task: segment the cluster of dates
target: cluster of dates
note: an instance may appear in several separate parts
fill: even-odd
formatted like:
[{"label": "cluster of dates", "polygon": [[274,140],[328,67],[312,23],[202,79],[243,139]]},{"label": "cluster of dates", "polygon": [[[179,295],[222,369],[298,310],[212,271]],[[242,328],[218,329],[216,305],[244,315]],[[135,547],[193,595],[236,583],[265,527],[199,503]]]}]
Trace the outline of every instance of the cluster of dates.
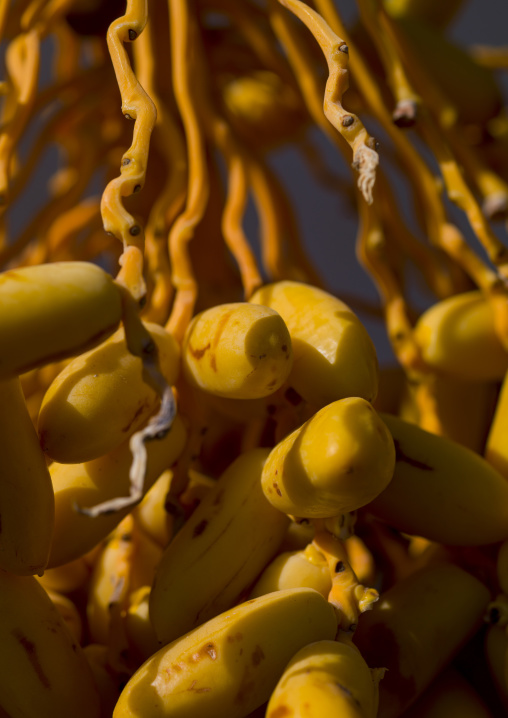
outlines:
[{"label": "cluster of dates", "polygon": [[[0,608],[0,714],[17,718],[73,715],[86,717],[225,716],[353,716],[364,718],[428,715],[422,707],[452,694],[480,716],[490,715],[478,696],[456,675],[442,672],[477,633],[486,614],[505,622],[503,599],[492,601],[507,583],[508,493],[505,432],[507,391],[501,391],[483,455],[463,445],[471,441],[470,417],[455,416],[456,440],[425,431],[399,409],[398,392],[378,367],[375,349],[362,323],[343,301],[310,285],[286,280],[263,286],[246,302],[214,306],[192,318],[181,347],[164,327],[149,322],[133,328],[123,288],[98,266],[78,261],[15,269],[0,275],[0,376],[3,479],[0,489]],[[472,384],[499,381],[508,367],[508,357],[497,341],[491,307],[478,291],[445,300],[422,315],[415,331],[428,364],[445,377],[450,368]],[[158,410],[159,394],[145,379],[142,359],[128,351],[140,329],[151,337],[151,349],[179,407],[169,430],[147,440],[141,499],[128,500],[132,475],[132,439]],[[506,694],[503,653],[505,629],[492,625],[487,645],[501,697]],[[40,371],[55,374],[32,421],[23,393]]]}]

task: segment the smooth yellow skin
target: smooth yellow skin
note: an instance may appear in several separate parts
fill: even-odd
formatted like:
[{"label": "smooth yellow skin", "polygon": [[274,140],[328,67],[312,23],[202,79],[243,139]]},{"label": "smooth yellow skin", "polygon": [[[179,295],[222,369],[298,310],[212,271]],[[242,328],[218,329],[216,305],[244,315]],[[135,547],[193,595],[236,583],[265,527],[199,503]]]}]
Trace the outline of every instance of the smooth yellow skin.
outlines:
[{"label": "smooth yellow skin", "polygon": [[266,499],[261,488],[260,477],[269,449],[256,449],[242,454],[229,466],[167,547],[157,570],[150,598],[150,616],[158,639],[165,644],[234,605],[275,554],[284,537],[290,519],[275,509]]},{"label": "smooth yellow skin", "polygon": [[122,317],[122,302],[120,290],[110,275],[92,263],[72,261],[17,268],[0,274],[0,379],[15,376],[41,365],[78,354],[96,345],[116,330]]},{"label": "smooth yellow skin", "polygon": [[378,695],[377,683],[359,651],[353,644],[340,641],[323,640],[309,644],[296,653],[287,666],[269,700],[265,718],[279,718],[286,716],[293,718],[361,718],[376,718]]},{"label": "smooth yellow skin", "polygon": [[[50,470],[55,496],[55,527],[48,567],[59,566],[84,555],[108,535],[127,513],[129,509],[123,509],[117,512],[92,518],[77,512],[73,506],[90,507],[113,498],[129,494],[129,474],[132,458],[128,441],[104,457],[82,464],[52,464]],[[162,472],[174,463],[182,451],[186,440],[186,432],[181,418],[177,415],[170,431],[164,439],[151,441],[146,444],[148,460],[145,481],[145,490],[149,489]]]},{"label": "smooth yellow skin", "polygon": [[278,555],[265,569],[251,591],[250,597],[254,598],[271,592],[291,588],[306,587],[316,589],[323,597],[327,598],[332,586],[331,576],[326,559],[310,544],[304,551],[285,552]]},{"label": "smooth yellow skin", "polygon": [[169,469],[162,473],[152,486],[146,493],[141,502],[133,509],[132,513],[137,525],[149,536],[163,548],[165,548],[173,536],[174,522],[174,516],[165,509],[165,502],[170,486],[173,474]]},{"label": "smooth yellow skin", "polygon": [[423,359],[431,368],[457,379],[480,381],[502,380],[508,368],[508,355],[498,338],[495,330],[494,313],[491,305],[483,293],[477,290],[452,296],[435,304],[420,316],[415,326],[414,337],[421,350]]},{"label": "smooth yellow skin", "polygon": [[127,515],[120,523],[108,538],[95,564],[87,592],[88,598],[86,606],[87,626],[91,642],[95,642],[108,645],[109,639],[111,615],[110,606],[114,603],[122,604],[126,601],[129,591],[130,565],[134,549],[133,538],[133,516]]},{"label": "smooth yellow skin", "polygon": [[383,667],[388,669],[379,686],[379,718],[396,718],[416,700],[480,627],[490,598],[490,592],[480,581],[456,565],[443,563],[428,566],[399,581],[384,593],[372,609],[361,616],[353,640],[370,667]]},{"label": "smooth yellow skin", "polygon": [[11,718],[68,718],[73,715],[79,718],[100,718],[99,699],[91,672],[80,647],[72,636],[59,612],[42,586],[32,577],[20,577],[0,571],[0,661],[0,693],[2,706]]},{"label": "smooth yellow skin", "polygon": [[[122,327],[104,343],[70,362],[50,385],[44,397],[38,417],[38,431],[42,448],[51,459],[60,463],[79,463],[95,459],[113,450],[140,428],[157,406],[158,400],[156,393],[143,379],[142,360],[129,352],[125,342],[125,333]],[[156,324],[145,323],[146,328],[157,345],[160,365],[166,380],[171,387],[178,377],[180,352],[178,344],[172,335]]]},{"label": "smooth yellow skin", "polygon": [[264,287],[255,292],[250,299],[251,303],[269,306],[279,313],[288,327],[292,342],[294,359],[289,384],[310,404],[321,407],[339,399],[356,396],[372,401],[376,396],[378,388],[379,371],[375,348],[364,326],[348,306],[334,296],[312,286],[292,281],[281,281]]},{"label": "smooth yellow skin", "polygon": [[[407,385],[405,403],[401,411],[385,410],[391,413],[395,413],[408,420],[412,420],[424,429],[451,439],[482,455],[486,436],[491,422],[498,391],[496,382],[467,381],[443,375],[435,375],[431,381],[432,409],[426,417],[422,415],[416,402],[417,387]],[[413,406],[413,416],[410,412],[410,402]]]},{"label": "smooth yellow skin", "polygon": [[133,535],[134,549],[130,561],[130,590],[135,590],[142,586],[152,584],[155,576],[156,569],[163,555],[163,550],[161,546],[149,536],[144,533],[134,522],[133,527]]},{"label": "smooth yellow skin", "polygon": [[339,400],[320,410],[306,423],[279,443],[271,452],[263,469],[262,480],[263,491],[270,502],[283,513],[306,518],[326,518],[353,511],[367,504],[385,488],[391,480],[395,463],[395,451],[391,435],[381,419],[370,403],[360,397]]},{"label": "smooth yellow skin", "polygon": [[421,697],[408,711],[404,712],[402,718],[449,718],[456,716],[462,718],[492,718],[492,714],[480,697],[465,678],[455,670],[449,669],[435,680]]},{"label": "smooth yellow skin", "polygon": [[217,396],[238,399],[253,399],[269,396],[285,383],[292,366],[292,356],[291,339],[287,328],[281,317],[272,309],[246,303],[230,303],[216,306],[206,310],[194,317],[189,326],[182,343],[182,361],[184,374],[189,383]]},{"label": "smooth yellow skin", "polygon": [[247,601],[212,619],[163,648],[142,665],[127,684],[113,712],[113,718],[159,718],[165,716],[173,718],[242,718],[268,699],[289,660],[301,648],[311,642],[324,639],[333,640],[337,627],[333,609],[319,593],[311,589],[288,589]]},{"label": "smooth yellow skin", "polygon": [[47,564],[50,551],[54,521],[54,502],[53,489],[45,458],[40,448],[37,436],[28,412],[18,378],[0,381],[0,438],[1,460],[0,503],[0,568],[19,575],[42,573]]},{"label": "smooth yellow skin", "polygon": [[92,641],[107,645],[109,641],[111,620],[111,607],[114,602],[120,605],[127,603],[129,594],[143,585],[152,585],[156,567],[162,555],[162,549],[136,527],[132,515],[130,514],[124,518],[107,539],[103,548],[95,563],[88,589],[88,597],[86,608],[89,634]]},{"label": "smooth yellow skin", "polygon": [[488,544],[508,539],[508,482],[479,455],[453,441],[427,432],[412,424],[387,414],[380,414],[394,438],[397,454],[393,477],[386,489],[369,504],[368,511],[400,531],[449,545],[468,546]]},{"label": "smooth yellow skin", "polygon": [[[166,500],[173,474],[168,470],[161,475],[133,511],[133,515],[137,524],[143,532],[160,546],[166,548],[173,536],[175,528],[175,516],[166,509]],[[208,477],[190,468],[188,472],[189,482],[185,492],[178,498],[183,507],[195,507],[215,484],[215,480]]]}]

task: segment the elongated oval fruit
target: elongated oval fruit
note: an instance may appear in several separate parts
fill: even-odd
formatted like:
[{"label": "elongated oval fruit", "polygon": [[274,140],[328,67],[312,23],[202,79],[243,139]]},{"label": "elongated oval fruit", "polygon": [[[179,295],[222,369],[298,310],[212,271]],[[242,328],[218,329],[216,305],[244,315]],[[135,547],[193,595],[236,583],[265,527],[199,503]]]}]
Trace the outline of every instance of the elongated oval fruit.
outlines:
[{"label": "elongated oval fruit", "polygon": [[348,306],[331,294],[306,284],[290,281],[281,281],[264,287],[255,292],[250,299],[251,303],[266,305],[279,313],[288,327],[293,345],[293,366],[288,382],[305,400],[314,405],[320,407],[342,398],[357,396],[372,402],[377,395],[379,370],[375,348],[364,326]]},{"label": "elongated oval fruit", "polygon": [[262,480],[263,491],[270,502],[283,513],[306,518],[327,518],[355,510],[368,503],[387,487],[391,479],[395,463],[395,450],[390,433],[377,413],[368,401],[354,396],[337,401],[322,409],[301,427],[281,441],[271,452],[263,469]]},{"label": "elongated oval fruit", "polygon": [[115,604],[125,604],[130,590],[130,568],[134,550],[133,531],[133,519],[131,515],[127,515],[115,528],[108,537],[96,560],[87,590],[86,616],[89,641],[107,645],[110,633],[112,608]]},{"label": "elongated oval fruit", "polygon": [[291,588],[304,587],[313,588],[327,598],[332,587],[332,579],[326,558],[316,550],[313,544],[309,544],[304,550],[281,553],[265,568],[250,593],[250,597],[254,598],[271,592]]},{"label": "elongated oval fruit", "polygon": [[378,679],[383,672],[371,671],[357,648],[350,642],[325,640],[312,643],[299,650],[289,663],[270,698],[265,718],[280,718],[286,716],[314,718],[376,718],[378,699]]},{"label": "elongated oval fruit", "polygon": [[240,455],[222,475],[167,547],[157,569],[150,598],[150,617],[159,641],[164,644],[234,605],[272,558],[283,540],[289,521],[287,517],[273,507],[263,494],[260,477],[269,449],[256,449]]},{"label": "elongated oval fruit", "polygon": [[72,261],[17,268],[0,274],[0,378],[12,377],[44,364],[78,354],[98,344],[116,330],[122,317],[122,302],[120,290],[108,273],[92,263]]},{"label": "elongated oval fruit", "polygon": [[414,337],[421,350],[424,361],[435,370],[451,375],[457,379],[482,381],[502,380],[508,368],[508,356],[496,334],[493,307],[481,291],[471,291],[452,296],[433,305],[420,316],[415,326]]},{"label": "elongated oval fruit", "polygon": [[396,456],[395,468],[391,482],[369,505],[368,511],[400,531],[450,545],[466,546],[481,545],[502,541],[508,538],[508,482],[481,456],[451,440],[428,432],[411,423],[387,414],[380,414],[395,440]]},{"label": "elongated oval fruit", "polygon": [[[128,352],[125,340],[125,331],[122,327],[104,343],[74,359],[58,375],[47,390],[38,416],[38,430],[42,448],[50,458],[61,463],[79,463],[95,459],[113,450],[141,426],[155,409],[158,401],[156,393],[143,379],[142,360]],[[179,367],[179,347],[172,335],[156,324],[144,324],[158,347],[160,367],[169,385],[173,385],[177,378]]]},{"label": "elongated oval fruit", "polygon": [[[127,441],[110,454],[90,462],[75,464],[63,464],[53,463],[50,468],[55,497],[55,525],[48,567],[59,566],[84,555],[106,537],[129,511],[128,508],[109,514],[104,514],[93,518],[78,512],[77,507],[89,507],[119,496],[129,496],[129,473],[132,460],[132,455]],[[146,492],[161,474],[175,462],[183,449],[186,438],[186,431],[178,413],[166,438],[147,442],[147,465],[144,488]]]},{"label": "elongated oval fruit", "polygon": [[333,608],[320,594],[312,589],[300,588],[272,593],[239,605],[207,622],[158,651],[142,665],[126,685],[114,710],[113,718],[224,718],[241,718],[267,701],[289,660],[302,647],[314,641],[326,639],[333,640],[337,629],[337,622]]},{"label": "elongated oval fruit", "polygon": [[[141,586],[150,585],[153,581],[156,566],[162,555],[162,549],[136,527],[132,515],[128,513],[108,537],[95,562],[87,589],[88,595],[86,607],[89,640],[106,645],[111,635],[113,619],[112,606],[123,606],[127,603],[132,592]],[[155,650],[159,648],[157,643]]]},{"label": "elongated oval fruit", "polygon": [[98,718],[101,714],[98,694],[96,690],[93,677],[79,644],[74,640],[59,612],[42,586],[31,576],[16,576],[0,570],[0,678],[0,701],[7,714],[12,718],[91,718]]},{"label": "elongated oval fruit", "polygon": [[421,387],[408,384],[403,399],[402,410],[392,408],[383,410],[400,416],[411,421],[410,414],[411,410],[415,410],[414,422],[423,428],[453,440],[480,454],[484,452],[485,438],[490,426],[492,431],[493,426],[492,417],[495,405],[499,406],[497,382],[468,381],[441,374],[435,374],[431,379],[432,410],[427,412],[419,412],[417,397]]},{"label": "elongated oval fruit", "polygon": [[15,574],[24,575],[42,573],[47,565],[51,546],[54,521],[54,498],[51,478],[24,400],[19,378],[0,381],[0,441],[1,463],[0,498],[0,568]]},{"label": "elongated oval fruit", "polygon": [[190,383],[212,394],[228,398],[243,399],[261,398],[275,392],[286,380],[292,367],[292,355],[291,340],[287,327],[278,313],[272,309],[244,302],[219,305],[206,310],[194,317],[189,326],[182,345],[183,372]]},{"label": "elongated oval fruit", "polygon": [[[166,504],[166,498],[170,489],[173,473],[169,470],[163,473],[145,495],[142,501],[134,508],[133,513],[136,524],[143,532],[147,536],[164,549],[169,543],[173,536],[175,529],[175,515]],[[184,494],[180,494],[178,499],[181,506],[190,513],[200,502],[209,490],[216,485],[216,481],[190,468],[188,472],[189,482]]]},{"label": "elongated oval fruit", "polygon": [[388,669],[379,687],[379,718],[397,718],[429,686],[432,681],[476,632],[480,628],[490,595],[486,586],[473,576],[455,565],[442,563],[423,568],[400,581],[384,593],[371,610],[362,615],[353,639],[370,667],[383,667]]}]

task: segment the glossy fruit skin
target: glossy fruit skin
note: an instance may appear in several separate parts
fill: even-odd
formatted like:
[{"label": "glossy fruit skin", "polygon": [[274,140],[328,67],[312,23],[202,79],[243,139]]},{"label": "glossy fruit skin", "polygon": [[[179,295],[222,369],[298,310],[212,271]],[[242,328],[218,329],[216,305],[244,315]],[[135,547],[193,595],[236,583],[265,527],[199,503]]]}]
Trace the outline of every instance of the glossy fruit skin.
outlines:
[{"label": "glossy fruit skin", "polygon": [[169,490],[173,474],[170,470],[163,472],[152,486],[146,493],[142,500],[133,510],[133,514],[137,526],[164,549],[167,546],[173,535],[174,530],[175,518],[172,514],[167,511],[165,507],[165,500]]},{"label": "glossy fruit skin", "polygon": [[388,669],[379,686],[379,718],[395,718],[416,699],[475,633],[481,625],[490,596],[488,589],[476,578],[454,564],[436,563],[415,572],[386,591],[372,609],[363,615],[353,639],[370,667],[383,667]]},{"label": "glossy fruit skin", "polygon": [[308,587],[317,590],[326,599],[332,587],[332,580],[326,559],[319,553],[313,545],[309,544],[304,550],[280,553],[265,569],[258,579],[249,596],[253,598],[278,590],[300,587]]},{"label": "glossy fruit skin", "polygon": [[[93,461],[79,464],[62,464],[54,463],[49,467],[55,495],[55,527],[48,567],[59,566],[84,555],[108,535],[128,512],[128,509],[91,518],[77,511],[76,506],[88,507],[116,497],[129,494],[129,472],[132,460],[129,442],[125,442],[113,452]],[[164,470],[171,466],[183,450],[187,433],[181,418],[177,413],[170,431],[164,439],[148,442],[147,447],[148,460],[145,481],[146,492]]]},{"label": "glossy fruit skin", "polygon": [[100,718],[99,697],[95,687],[93,677],[80,647],[72,636],[59,612],[42,586],[31,576],[16,576],[0,570],[0,611],[2,618],[0,625],[0,693],[2,706],[11,718],[67,718],[71,715],[81,718]]},{"label": "glossy fruit skin", "polygon": [[188,382],[216,396],[238,399],[255,399],[270,395],[283,385],[291,370],[293,358],[290,335],[284,322],[278,313],[272,309],[247,303],[232,303],[213,307],[200,313],[191,321],[184,338],[182,346],[183,373]]},{"label": "glossy fruit skin", "polygon": [[245,452],[232,462],[167,547],[157,569],[150,597],[150,617],[161,646],[228,609],[236,603],[275,554],[283,539],[290,520],[270,504],[262,493],[260,477],[269,450],[260,448]]},{"label": "glossy fruit skin", "polygon": [[112,334],[119,325],[123,312],[121,292],[110,275],[92,263],[74,261],[45,264],[14,269],[0,274],[0,296],[2,308],[0,316],[0,379],[16,376],[33,368],[60,359],[76,355],[96,345]]},{"label": "glossy fruit skin", "polygon": [[283,715],[310,718],[375,718],[377,713],[378,695],[377,682],[367,664],[354,644],[340,640],[332,641],[325,640],[312,643],[299,650],[290,661],[270,698],[265,718],[276,718]]},{"label": "glossy fruit skin", "polygon": [[55,513],[53,488],[49,472],[27,409],[18,377],[0,381],[0,437],[2,477],[0,484],[0,568],[18,575],[42,574],[47,565],[51,547]]},{"label": "glossy fruit skin", "polygon": [[484,614],[490,598],[490,593],[486,586],[473,576],[454,564],[437,563],[418,570],[385,592],[371,610],[362,615],[353,639],[370,667],[383,667],[388,669],[379,687],[379,718],[397,718],[429,686],[431,682],[476,632],[482,623]]},{"label": "glossy fruit skin", "polygon": [[477,381],[502,380],[508,367],[508,354],[504,349],[496,333],[494,311],[491,304],[482,292],[477,290],[452,296],[433,305],[421,315],[415,326],[415,339],[421,350],[423,359],[432,369],[458,379]]},{"label": "glossy fruit skin", "polygon": [[395,468],[391,482],[369,505],[368,512],[400,531],[446,544],[458,546],[473,546],[498,542],[508,538],[508,483],[486,460],[474,452],[450,440],[425,431],[417,426],[389,414],[380,414],[394,438],[396,450]]},{"label": "glossy fruit skin", "polygon": [[307,422],[276,445],[269,455],[262,474],[262,486],[268,500],[283,513],[306,518],[327,518],[355,510],[368,503],[387,487],[392,477],[395,461],[395,451],[391,434],[369,402],[359,397],[351,397],[334,402],[320,410]]},{"label": "glossy fruit skin", "polygon": [[[79,463],[95,459],[115,449],[144,423],[157,406],[158,398],[154,390],[143,380],[142,361],[128,351],[125,341],[125,333],[123,326],[105,342],[99,346],[77,357],[66,366],[50,385],[44,397],[38,417],[38,430],[42,448],[49,457],[60,463]],[[174,384],[178,375],[180,351],[176,340],[159,325],[146,323],[145,327],[157,345],[160,365],[165,378],[170,386]]]},{"label": "glossy fruit skin", "polygon": [[196,718],[204,716],[208,718],[241,718],[265,702],[269,697],[289,660],[299,649],[313,641],[325,639],[333,640],[338,625],[333,609],[321,595],[312,589],[299,588],[276,592],[243,603],[221,614],[162,648],[144,663],[126,685],[114,710],[113,718]]},{"label": "glossy fruit skin", "polygon": [[254,293],[249,302],[270,306],[279,313],[288,327],[293,346],[294,363],[288,382],[306,401],[317,407],[322,407],[339,399],[356,396],[372,402],[378,393],[379,369],[375,348],[364,326],[349,307],[339,299],[324,291],[303,283],[291,281],[280,281],[263,287]]}]

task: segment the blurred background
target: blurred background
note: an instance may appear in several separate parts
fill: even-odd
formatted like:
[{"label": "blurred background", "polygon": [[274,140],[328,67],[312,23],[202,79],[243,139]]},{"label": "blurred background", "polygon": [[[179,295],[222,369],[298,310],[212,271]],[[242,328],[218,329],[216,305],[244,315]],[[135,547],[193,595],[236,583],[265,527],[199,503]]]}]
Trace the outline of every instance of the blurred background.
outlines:
[{"label": "blurred background", "polygon": [[[310,136],[312,144],[320,150],[320,168],[312,173],[301,152],[296,152],[289,143],[272,151],[269,165],[280,175],[292,201],[299,223],[304,243],[327,287],[354,307],[366,325],[376,345],[382,363],[392,362],[392,354],[382,321],[369,310],[369,305],[378,305],[377,291],[369,275],[360,265],[355,255],[355,243],[358,226],[357,212],[351,186],[351,172],[343,160],[318,129],[311,129]],[[503,46],[508,44],[508,3],[504,0],[466,0],[447,31],[449,37],[463,48],[478,45]],[[59,165],[59,152],[56,144],[49,144],[42,156],[22,197],[8,213],[8,236],[17,236],[34,213],[44,206],[47,196],[48,180]],[[394,162],[389,140],[371,118],[361,116],[362,120],[371,134],[378,139],[381,164],[393,181],[400,211],[417,235],[422,233],[409,212],[411,202],[406,181]],[[53,50],[50,38],[44,42],[39,84],[41,91],[49,81]],[[358,13],[355,0],[336,0],[348,29],[357,23]],[[259,255],[257,217],[251,204],[245,218],[245,228],[248,236]],[[21,162],[26,161],[39,129],[33,122],[25,134],[20,149]],[[468,223],[457,208],[447,203],[450,217],[470,240],[474,243]],[[412,299],[417,307],[424,309],[432,299],[415,280]],[[93,176],[87,191],[91,195],[100,195],[104,187],[104,176],[99,172]],[[413,130],[407,129],[411,138],[437,173],[437,166]],[[506,101],[508,94],[508,69],[496,73]],[[505,222],[500,220],[492,223],[497,235],[508,245]],[[348,92],[343,97],[344,108],[348,108]],[[355,55],[350,55],[350,67],[354,68]],[[117,110],[120,114],[120,97]]]},{"label": "blurred background", "polygon": [[[335,188],[317,184],[308,178],[308,172],[299,155],[289,148],[278,151],[274,157],[274,165],[281,174],[294,202],[307,247],[328,285],[337,296],[358,297],[374,303],[378,300],[377,291],[369,275],[360,265],[355,255],[355,242],[358,225],[358,218],[354,201],[347,188],[351,181],[351,173],[319,131],[314,131],[315,142],[323,149],[323,157],[329,157],[328,168],[344,181]],[[508,3],[503,0],[466,0],[447,31],[448,36],[459,45],[466,48],[479,45],[508,46]],[[393,181],[400,203],[400,210],[417,236],[422,234],[409,210],[411,203],[406,180],[395,165],[391,156],[390,142],[379,126],[368,117],[361,116],[362,120],[369,131],[380,143],[379,151],[381,163]],[[382,322],[374,319],[358,301],[356,308],[375,342],[381,362],[395,361]],[[469,225],[462,212],[454,205],[445,199],[449,215],[473,245],[475,241]],[[356,2],[349,0],[335,0],[348,26],[353,27],[358,17]],[[423,309],[433,300],[415,279],[413,296],[416,305]],[[425,149],[413,130],[406,131],[438,175],[439,170],[432,156]],[[508,234],[505,221],[499,220],[491,224],[498,235],[508,246]],[[498,81],[503,90],[506,105],[508,101],[508,69],[498,73]],[[348,96],[346,92],[343,99],[344,107],[348,108]],[[350,66],[354,66],[354,57],[350,56]]]}]

